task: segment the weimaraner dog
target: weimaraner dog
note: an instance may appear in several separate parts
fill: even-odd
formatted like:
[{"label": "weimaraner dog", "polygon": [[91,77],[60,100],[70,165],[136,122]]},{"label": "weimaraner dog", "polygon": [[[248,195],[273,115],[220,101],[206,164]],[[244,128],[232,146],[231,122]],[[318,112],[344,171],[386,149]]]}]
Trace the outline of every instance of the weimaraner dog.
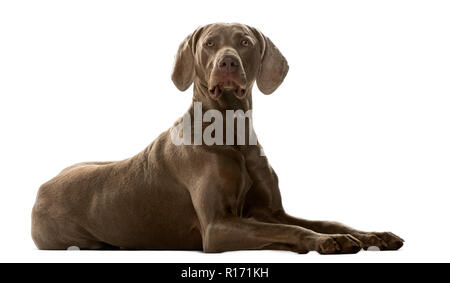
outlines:
[{"label": "weimaraner dog", "polygon": [[[316,251],[322,254],[354,253],[374,245],[382,250],[398,250],[403,244],[403,240],[390,232],[363,232],[335,222],[311,221],[290,216],[283,209],[277,177],[261,150],[260,143],[250,144],[248,135],[243,144],[216,143],[212,145],[200,144],[174,144],[171,132],[183,121],[179,119],[169,131],[163,133],[144,150],[131,158],[115,162],[89,162],[77,164],[65,169],[58,175],[40,187],[32,213],[32,238],[39,249],[66,249],[71,246],[77,246],[81,249],[133,249],[202,250],[207,253],[238,250],[273,249],[304,253]],[[289,69],[285,58],[269,38],[253,27],[240,24],[219,24],[206,25],[197,29],[182,42],[176,55],[172,79],[178,89],[185,92],[193,83],[193,103],[186,114],[194,116],[194,103],[201,103],[202,111],[213,109],[225,115],[228,110],[241,110],[245,113],[252,108],[252,88],[255,81],[262,94],[272,94],[283,81]],[[203,121],[200,126],[202,131],[212,123]],[[192,123],[191,136],[197,131]],[[233,142],[238,137],[234,133]]]}]

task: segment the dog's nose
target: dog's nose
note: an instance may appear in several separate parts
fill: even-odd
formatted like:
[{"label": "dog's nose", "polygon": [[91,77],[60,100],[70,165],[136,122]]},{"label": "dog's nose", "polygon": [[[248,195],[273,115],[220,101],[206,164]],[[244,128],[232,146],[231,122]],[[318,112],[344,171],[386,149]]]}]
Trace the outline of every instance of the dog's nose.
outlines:
[{"label": "dog's nose", "polygon": [[218,67],[221,72],[232,73],[237,71],[239,66],[239,62],[235,56],[228,55],[224,55],[218,62]]}]

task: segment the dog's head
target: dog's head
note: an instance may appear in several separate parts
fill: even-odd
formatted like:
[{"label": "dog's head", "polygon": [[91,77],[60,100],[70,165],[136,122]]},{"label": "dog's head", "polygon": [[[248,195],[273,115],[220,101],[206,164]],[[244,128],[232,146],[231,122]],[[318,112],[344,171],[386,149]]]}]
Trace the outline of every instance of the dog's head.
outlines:
[{"label": "dog's head", "polygon": [[273,93],[283,81],[289,69],[286,59],[271,41],[271,40],[256,29],[242,24],[229,24],[217,23],[198,28],[182,42],[176,56],[172,76],[173,83],[182,91],[186,90],[194,81],[206,88],[210,99],[218,100],[224,95],[233,95],[239,99],[243,99],[249,94],[255,80],[261,92],[267,94]]}]

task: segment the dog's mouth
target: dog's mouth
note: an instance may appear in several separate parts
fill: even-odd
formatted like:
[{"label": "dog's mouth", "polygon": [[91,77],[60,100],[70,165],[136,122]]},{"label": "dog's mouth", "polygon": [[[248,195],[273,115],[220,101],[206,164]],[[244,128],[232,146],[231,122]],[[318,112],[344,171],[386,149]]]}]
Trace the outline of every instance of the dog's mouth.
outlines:
[{"label": "dog's mouth", "polygon": [[214,99],[218,99],[223,93],[228,92],[233,93],[237,98],[242,99],[245,97],[246,93],[246,89],[242,86],[233,81],[229,81],[227,82],[220,82],[209,88],[209,92],[210,96]]}]

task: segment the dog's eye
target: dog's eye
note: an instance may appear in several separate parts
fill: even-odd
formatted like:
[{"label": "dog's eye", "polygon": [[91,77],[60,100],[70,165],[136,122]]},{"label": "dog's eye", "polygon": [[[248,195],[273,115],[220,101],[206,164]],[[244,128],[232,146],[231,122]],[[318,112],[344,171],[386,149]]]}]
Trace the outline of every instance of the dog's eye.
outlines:
[{"label": "dog's eye", "polygon": [[241,41],[241,45],[244,47],[248,47],[249,45],[249,41],[245,39]]},{"label": "dog's eye", "polygon": [[209,47],[214,47],[215,45],[215,44],[212,40],[208,40],[206,43],[206,46]]}]

